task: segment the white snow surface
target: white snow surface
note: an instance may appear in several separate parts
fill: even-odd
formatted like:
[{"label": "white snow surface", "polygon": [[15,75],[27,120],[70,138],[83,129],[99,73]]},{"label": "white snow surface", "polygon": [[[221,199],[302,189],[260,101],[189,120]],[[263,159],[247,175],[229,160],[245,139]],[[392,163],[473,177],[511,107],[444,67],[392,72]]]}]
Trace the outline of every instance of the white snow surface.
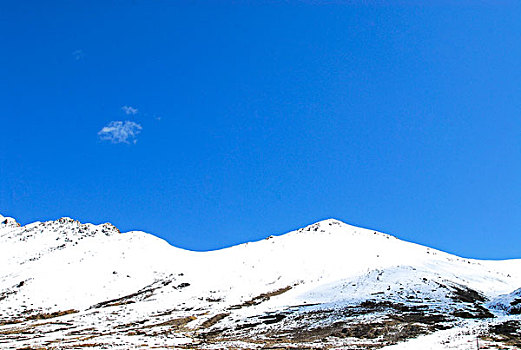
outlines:
[{"label": "white snow surface", "polygon": [[[170,308],[183,307],[204,310],[211,316],[265,293],[289,287],[287,291],[251,307],[234,310],[229,318],[222,321],[230,323],[236,319],[304,305],[318,304],[317,308],[331,308],[341,305],[355,305],[376,295],[397,301],[407,301],[419,294],[432,296],[442,310],[446,295],[437,287],[440,282],[469,287],[478,291],[491,300],[510,293],[521,287],[521,260],[489,261],[462,258],[434,249],[400,240],[390,235],[349,225],[334,219],[329,219],[280,236],[271,236],[263,240],[209,252],[193,252],[174,247],[163,240],[147,233],[136,231],[121,233],[111,224],[96,225],[84,224],[69,218],[18,226],[14,220],[0,216],[0,294],[0,313],[5,317],[14,317],[27,310],[38,310],[48,312],[72,309],[85,313],[98,303],[123,297],[149,288],[153,289],[153,296],[128,305],[128,313],[134,318]],[[194,326],[201,323],[204,317],[191,322]],[[421,338],[426,342],[436,337],[432,335]],[[405,343],[391,349],[405,349]]]}]

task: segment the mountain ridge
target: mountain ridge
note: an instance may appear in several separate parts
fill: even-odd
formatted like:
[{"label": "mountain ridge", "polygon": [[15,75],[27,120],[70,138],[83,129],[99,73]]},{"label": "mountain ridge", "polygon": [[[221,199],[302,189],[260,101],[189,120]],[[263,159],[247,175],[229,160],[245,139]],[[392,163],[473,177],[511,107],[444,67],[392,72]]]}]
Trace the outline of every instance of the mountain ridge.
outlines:
[{"label": "mountain ridge", "polygon": [[88,225],[97,227],[102,226],[117,230],[119,233],[124,234],[139,232],[149,235],[162,240],[174,248],[192,252],[211,252],[218,251],[239,246],[251,244],[276,237],[280,237],[297,232],[314,231],[315,226],[324,225],[331,223],[336,224],[340,224],[355,230],[362,230],[369,234],[374,234],[386,237],[387,236],[393,239],[427,248],[464,259],[484,261],[502,261],[521,260],[521,257],[495,259],[467,257],[438,248],[431,247],[418,242],[411,241],[395,236],[394,234],[382,232],[374,229],[354,225],[332,217],[313,222],[302,227],[286,232],[269,235],[263,238],[253,239],[255,240],[241,242],[233,245],[207,250],[197,250],[180,247],[166,239],[152,233],[141,230],[136,230],[122,231],[115,225],[110,222],[106,222],[97,224],[88,222],[83,223],[75,219],[68,216],[64,216],[57,219],[44,221],[36,221],[23,225],[17,222],[15,218],[9,217],[5,217],[0,214],[0,226],[6,220],[15,227],[24,227],[36,224],[62,222],[78,223],[80,225]]},{"label": "mountain ridge", "polygon": [[[81,331],[93,327],[96,334],[109,334],[111,329],[117,329],[121,344],[109,335],[94,337],[107,346],[124,349],[144,341],[149,344],[203,348],[235,346],[249,348],[265,343],[291,346],[329,348],[337,346],[351,346],[370,341],[366,348],[379,347],[462,326],[476,330],[470,323],[477,320],[488,325],[504,317],[516,317],[506,303],[516,302],[516,291],[521,285],[521,260],[489,261],[463,258],[375,231],[350,225],[335,219],[326,219],[288,233],[213,251],[197,252],[175,247],[163,239],[141,231],[121,232],[111,224],[83,224],[69,217],[51,221],[37,222],[23,226],[0,225],[0,326],[0,346],[13,341],[16,346],[47,346],[63,336],[75,346],[94,343],[75,341],[73,335],[78,332],[87,337],[93,336],[92,331]],[[18,335],[19,341],[4,333],[34,326],[35,320],[43,317],[62,319],[68,324],[67,331],[56,332],[43,325],[36,338]],[[285,333],[289,338],[277,341]]]}]

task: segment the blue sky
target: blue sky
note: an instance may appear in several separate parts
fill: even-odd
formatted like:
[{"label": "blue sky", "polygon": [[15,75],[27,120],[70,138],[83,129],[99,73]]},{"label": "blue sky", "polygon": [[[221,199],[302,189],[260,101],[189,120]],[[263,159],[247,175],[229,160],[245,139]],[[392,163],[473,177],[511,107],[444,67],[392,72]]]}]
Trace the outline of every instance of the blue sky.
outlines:
[{"label": "blue sky", "polygon": [[14,216],[22,223],[70,216],[85,222],[112,222],[123,231],[138,229],[153,233],[180,247],[197,250],[214,249],[289,231],[328,217],[394,234],[401,238],[466,256],[484,258],[521,258],[521,7],[513,1],[493,2],[401,2],[391,5],[375,2],[157,1],[2,1],[0,7],[0,127],[0,214]]}]

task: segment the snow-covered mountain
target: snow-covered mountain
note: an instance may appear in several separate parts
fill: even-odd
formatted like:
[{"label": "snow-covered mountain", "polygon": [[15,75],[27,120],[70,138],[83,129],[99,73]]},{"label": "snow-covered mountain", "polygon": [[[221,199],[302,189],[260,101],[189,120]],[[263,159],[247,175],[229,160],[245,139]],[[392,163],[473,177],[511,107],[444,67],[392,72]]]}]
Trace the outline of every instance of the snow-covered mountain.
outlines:
[{"label": "snow-covered mountain", "polygon": [[176,248],[155,236],[137,231],[122,233],[111,224],[96,225],[84,224],[69,218],[20,226],[14,219],[0,216],[0,348],[130,348],[274,348],[278,347],[311,348],[378,348],[385,346],[408,348],[468,348],[468,341],[493,344],[499,342],[506,348],[519,346],[519,312],[521,277],[521,260],[485,261],[460,258],[434,249],[403,241],[389,235],[349,225],[333,219],[325,220],[290,233],[211,252],[194,252]]}]

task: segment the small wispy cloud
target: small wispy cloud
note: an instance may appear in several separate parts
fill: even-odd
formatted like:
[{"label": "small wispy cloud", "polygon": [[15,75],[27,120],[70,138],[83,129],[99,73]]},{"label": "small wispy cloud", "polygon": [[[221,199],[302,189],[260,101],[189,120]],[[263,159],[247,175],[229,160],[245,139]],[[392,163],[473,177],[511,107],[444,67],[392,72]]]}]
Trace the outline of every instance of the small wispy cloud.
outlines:
[{"label": "small wispy cloud", "polygon": [[130,115],[134,115],[138,113],[138,109],[130,106],[126,106],[126,105],[121,108],[124,112],[125,114]]},{"label": "small wispy cloud", "polygon": [[98,133],[99,138],[104,141],[109,141],[113,143],[131,143],[135,144],[137,141],[136,137],[140,133],[142,129],[141,125],[132,121],[111,121],[110,123],[101,129]]},{"label": "small wispy cloud", "polygon": [[73,58],[77,61],[78,61],[84,58],[85,55],[84,54],[83,50],[79,49],[72,52],[72,54]]}]

